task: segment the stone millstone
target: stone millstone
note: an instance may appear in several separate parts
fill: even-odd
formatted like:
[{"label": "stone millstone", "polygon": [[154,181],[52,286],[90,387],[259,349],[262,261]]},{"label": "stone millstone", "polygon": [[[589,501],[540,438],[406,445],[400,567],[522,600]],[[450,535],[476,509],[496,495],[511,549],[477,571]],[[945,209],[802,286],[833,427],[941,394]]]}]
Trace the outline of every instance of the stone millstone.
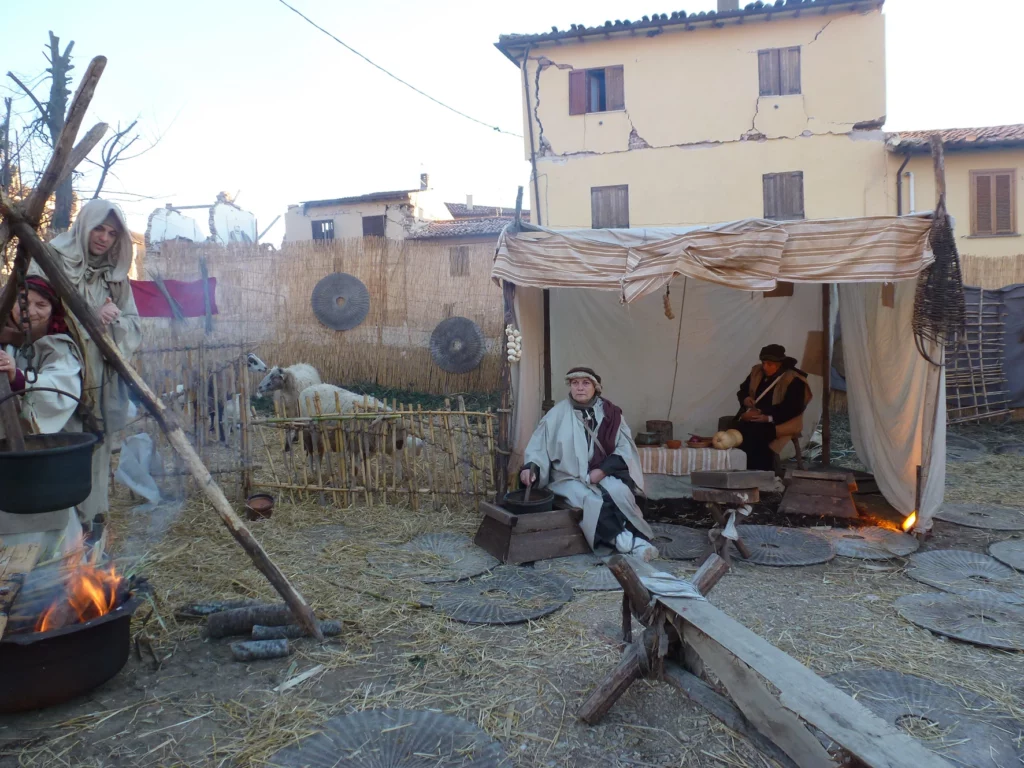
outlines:
[{"label": "stone millstone", "polygon": [[946,592],[961,594],[973,592],[989,592],[1004,599],[1024,599],[1024,579],[1012,569],[1000,563],[988,555],[964,550],[934,550],[913,555],[910,559],[910,567],[905,574],[910,578]]},{"label": "stone millstone", "polygon": [[1024,650],[1024,605],[1019,605],[992,597],[990,593],[974,593],[963,595],[944,593],[906,595],[896,600],[895,606],[902,617],[916,625],[941,635],[981,646],[1017,651]]},{"label": "stone millstone", "polygon": [[667,524],[651,524],[654,535],[652,543],[659,551],[660,557],[671,560],[689,560],[698,558],[711,549],[707,531],[692,528],[684,526]]},{"label": "stone millstone", "polygon": [[883,560],[906,556],[917,550],[920,544],[917,538],[900,532],[878,527],[865,527],[863,528],[833,528],[820,534],[832,541],[838,556],[867,560]]},{"label": "stone millstone", "polygon": [[988,451],[987,447],[983,444],[973,439],[958,435],[947,434],[946,443],[946,453],[948,461],[959,462],[966,462],[975,461],[983,457]]},{"label": "stone millstone", "polygon": [[534,564],[536,572],[552,574],[565,578],[574,589],[582,591],[611,591],[620,590],[621,586],[603,560],[595,555],[582,554],[541,561]]},{"label": "stone millstone", "polygon": [[399,548],[376,553],[367,558],[369,563],[379,569],[397,577],[414,579],[426,583],[457,581],[485,573],[499,564],[498,560],[474,544],[468,537],[449,533],[433,533],[419,536]]},{"label": "stone millstone", "polygon": [[739,536],[751,551],[751,558],[744,559],[734,545],[730,545],[734,562],[747,562],[768,566],[803,566],[824,563],[833,559],[835,555],[834,547],[829,540],[803,529],[768,526],[740,525],[737,529]]},{"label": "stone millstone", "polygon": [[311,303],[315,315],[322,324],[334,330],[344,331],[356,328],[366,319],[370,308],[371,297],[364,283],[353,275],[339,272],[326,276],[317,283],[312,292]]},{"label": "stone millstone", "polygon": [[990,530],[1012,531],[1024,530],[1024,510],[1008,507],[986,504],[960,503],[956,504],[944,503],[935,515],[937,519],[969,527]]},{"label": "stone millstone", "polygon": [[1018,538],[1013,538],[1003,541],[995,542],[989,546],[989,553],[996,559],[1002,563],[1019,571],[1024,571],[1024,539]]},{"label": "stone millstone", "polygon": [[472,580],[436,585],[436,592],[422,599],[423,603],[457,621],[472,624],[512,625],[539,618],[554,612],[569,602],[573,595],[572,586],[564,579],[553,574],[538,573],[534,569],[511,566],[501,566],[490,573]]}]

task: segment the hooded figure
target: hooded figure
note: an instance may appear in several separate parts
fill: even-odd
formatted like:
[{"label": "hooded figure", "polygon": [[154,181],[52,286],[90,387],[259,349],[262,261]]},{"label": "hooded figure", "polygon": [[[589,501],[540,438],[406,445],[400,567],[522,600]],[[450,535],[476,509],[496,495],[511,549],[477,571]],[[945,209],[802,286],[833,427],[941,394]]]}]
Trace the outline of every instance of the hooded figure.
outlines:
[{"label": "hooded figure", "polygon": [[[51,434],[59,432],[80,432],[83,426],[75,414],[82,391],[81,352],[68,332],[62,305],[49,283],[39,277],[29,277],[26,281],[35,381],[27,382],[28,360],[20,353],[23,342],[20,305],[16,304],[11,317],[0,329],[0,375],[7,375],[13,393],[29,391],[19,397],[20,419],[27,434]],[[35,514],[12,514],[0,511],[0,537],[4,544],[39,543],[41,547],[40,561],[58,556],[57,545],[64,552],[74,551],[81,541],[82,530],[74,509]],[[68,393],[71,397],[54,392],[31,392],[35,388],[49,388]]]},{"label": "hooded figure", "polygon": [[570,389],[569,397],[558,403],[544,416],[530,440],[525,453],[525,462],[520,478],[523,484],[545,487],[583,510],[581,528],[590,546],[608,545],[625,554],[632,554],[648,561],[658,556],[657,549],[649,543],[653,533],[637,505],[634,492],[643,493],[643,478],[638,451],[620,409],[602,396],[601,379],[591,368],[575,367],[565,375]]},{"label": "hooded figure", "polygon": [[[50,244],[61,255],[63,271],[99,317],[124,356],[130,358],[141,344],[141,332],[138,314],[128,276],[132,261],[132,242],[124,215],[116,204],[95,198],[84,205],[69,231],[54,238]],[[126,388],[113,368],[105,363],[97,346],[75,319],[68,317],[70,329],[83,354],[85,385],[83,399],[96,418],[103,435],[93,454],[92,491],[88,499],[79,506],[79,514],[84,524],[90,524],[96,516],[108,512],[111,435],[126,425],[129,401]],[[29,270],[30,274],[41,274],[41,270],[34,262]]]}]

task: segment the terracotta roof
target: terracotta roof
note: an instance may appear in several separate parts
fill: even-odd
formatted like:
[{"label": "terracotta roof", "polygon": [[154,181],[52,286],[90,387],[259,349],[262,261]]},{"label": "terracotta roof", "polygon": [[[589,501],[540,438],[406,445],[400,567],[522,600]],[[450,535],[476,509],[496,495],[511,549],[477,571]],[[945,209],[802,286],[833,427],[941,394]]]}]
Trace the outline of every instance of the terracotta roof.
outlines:
[{"label": "terracotta roof", "polygon": [[[504,207],[473,205],[471,210],[465,203],[444,203],[450,214],[454,219],[488,218],[500,217],[507,218],[514,218],[515,211],[514,207]],[[523,219],[529,220],[529,211],[524,209],[521,213]]]},{"label": "terracotta roof", "polygon": [[919,131],[909,131],[890,133],[887,142],[890,150],[901,153],[930,151],[930,136],[937,133],[942,139],[946,150],[954,151],[998,147],[1024,146],[1024,123],[1011,125]]},{"label": "terracotta roof", "polygon": [[548,42],[576,39],[581,41],[588,37],[625,34],[632,35],[642,31],[648,36],[655,36],[666,28],[681,26],[688,30],[703,27],[723,27],[729,24],[742,24],[749,20],[769,20],[777,18],[795,17],[802,14],[817,13],[824,14],[834,10],[855,11],[882,7],[884,0],[777,0],[768,3],[758,0],[739,10],[719,12],[713,11],[687,14],[683,11],[644,16],[638,21],[623,20],[605,21],[602,25],[591,27],[574,24],[567,30],[559,30],[553,26],[550,32],[535,34],[509,34],[500,36],[495,46],[511,60],[517,64],[517,58],[511,49]]},{"label": "terracotta roof", "polygon": [[512,217],[491,217],[493,218],[470,219],[458,221],[438,221],[430,222],[424,230],[410,235],[408,239],[429,239],[479,237],[497,237],[505,227],[512,222]]},{"label": "terracotta roof", "polygon": [[370,193],[362,195],[342,198],[307,201],[300,203],[305,207],[319,207],[344,204],[371,202],[379,202],[396,200],[407,201],[410,194],[423,191],[419,189],[413,190],[387,191]]}]

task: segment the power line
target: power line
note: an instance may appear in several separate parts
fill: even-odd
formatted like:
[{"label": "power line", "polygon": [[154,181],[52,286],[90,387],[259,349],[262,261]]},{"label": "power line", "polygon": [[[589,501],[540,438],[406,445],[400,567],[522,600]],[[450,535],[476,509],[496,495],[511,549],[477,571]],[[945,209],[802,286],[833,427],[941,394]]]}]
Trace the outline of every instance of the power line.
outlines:
[{"label": "power line", "polygon": [[333,34],[322,27],[284,0],[277,0],[283,5],[292,11],[314,27],[354,54],[358,56],[372,66],[393,79],[442,107],[454,113],[471,121],[489,128],[497,132],[522,139],[522,135],[507,131],[478,119],[456,109],[428,94],[379,65],[341,40]]}]

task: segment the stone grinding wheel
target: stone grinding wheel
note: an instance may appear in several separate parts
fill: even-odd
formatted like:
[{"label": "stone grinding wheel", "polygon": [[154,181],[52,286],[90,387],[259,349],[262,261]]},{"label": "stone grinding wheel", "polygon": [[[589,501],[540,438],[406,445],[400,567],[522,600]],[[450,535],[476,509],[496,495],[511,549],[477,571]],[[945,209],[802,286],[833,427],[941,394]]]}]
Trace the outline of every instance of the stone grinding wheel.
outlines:
[{"label": "stone grinding wheel", "polygon": [[1024,510],[988,504],[977,504],[969,503],[955,504],[943,503],[935,515],[937,519],[969,527],[990,530],[1013,531],[1024,530]]},{"label": "stone grinding wheel", "polygon": [[603,560],[592,554],[582,554],[565,557],[556,558],[535,563],[534,568],[537,572],[559,576],[567,580],[573,589],[583,591],[609,591],[620,590],[621,586]]},{"label": "stone grinding wheel", "polygon": [[466,373],[478,367],[484,356],[486,349],[486,343],[482,330],[472,321],[464,317],[451,317],[439,323],[431,334],[430,343],[430,351],[433,361],[441,368],[450,373]]},{"label": "stone grinding wheel", "polygon": [[1024,456],[1024,443],[1018,442],[1013,442],[1001,445],[995,448],[992,453],[999,455]]},{"label": "stone grinding wheel", "polygon": [[520,623],[545,616],[559,609],[572,599],[573,589],[567,581],[553,574],[537,573],[534,569],[503,566],[483,576],[471,580],[437,586],[437,592],[423,599],[424,603],[455,620],[470,624],[485,624],[508,625]]},{"label": "stone grinding wheel", "polygon": [[1018,592],[1018,597],[1024,594],[1024,579],[1012,569],[1000,563],[988,555],[962,550],[934,550],[913,555],[910,559],[910,567],[905,574],[910,578],[949,593],[962,594],[978,591],[989,592],[996,596],[1006,593]]},{"label": "stone grinding wheel", "polygon": [[359,279],[352,275],[338,272],[327,276],[320,280],[313,289],[311,301],[313,311],[318,320],[327,327],[339,331],[351,330],[362,324],[369,312],[371,299],[368,289]]},{"label": "stone grinding wheel", "polygon": [[1005,601],[986,593],[976,592],[964,595],[945,593],[906,595],[896,600],[895,606],[902,617],[914,624],[938,634],[977,645],[1006,650],[1024,650],[1024,606]]},{"label": "stone grinding wheel", "polygon": [[372,565],[397,577],[414,579],[424,583],[452,582],[480,575],[500,564],[498,560],[477,546],[466,536],[448,533],[432,533],[419,536],[398,548],[368,556],[367,560]]},{"label": "stone grinding wheel", "polygon": [[831,540],[838,556],[867,560],[885,560],[909,555],[918,549],[919,543],[916,537],[884,528],[872,526],[860,528],[834,528],[819,534]]},{"label": "stone grinding wheel", "polygon": [[830,541],[806,530],[782,527],[754,525],[739,525],[737,531],[739,536],[751,551],[751,557],[747,559],[742,558],[735,546],[731,544],[731,553],[735,562],[747,562],[768,566],[804,566],[828,562],[835,557],[835,549]]},{"label": "stone grinding wheel", "polygon": [[268,764],[274,768],[435,768],[442,766],[465,768],[496,768],[509,765],[501,746],[478,727],[464,720],[436,712],[393,709],[369,710],[330,719],[321,726],[319,732],[281,750],[270,757]]},{"label": "stone grinding wheel", "polygon": [[687,560],[699,558],[711,548],[707,532],[684,526],[668,524],[651,524],[654,535],[652,543],[658,550],[661,557],[672,560]]},{"label": "stone grinding wheel", "polygon": [[960,462],[968,462],[978,460],[988,452],[987,446],[973,439],[958,435],[947,434],[946,443],[946,452],[948,461]]},{"label": "stone grinding wheel", "polygon": [[944,685],[922,678],[893,671],[869,669],[841,673],[827,677],[827,681],[854,698],[883,720],[914,735],[921,733],[924,745],[957,766],[984,768],[1016,765],[1024,753],[1014,742],[1014,735],[1020,732],[1021,726],[993,700],[958,687]]},{"label": "stone grinding wheel", "polygon": [[995,542],[989,546],[989,553],[996,559],[1002,563],[1011,567],[1019,571],[1024,571],[1024,539],[1018,538],[1012,538],[1004,541]]}]

